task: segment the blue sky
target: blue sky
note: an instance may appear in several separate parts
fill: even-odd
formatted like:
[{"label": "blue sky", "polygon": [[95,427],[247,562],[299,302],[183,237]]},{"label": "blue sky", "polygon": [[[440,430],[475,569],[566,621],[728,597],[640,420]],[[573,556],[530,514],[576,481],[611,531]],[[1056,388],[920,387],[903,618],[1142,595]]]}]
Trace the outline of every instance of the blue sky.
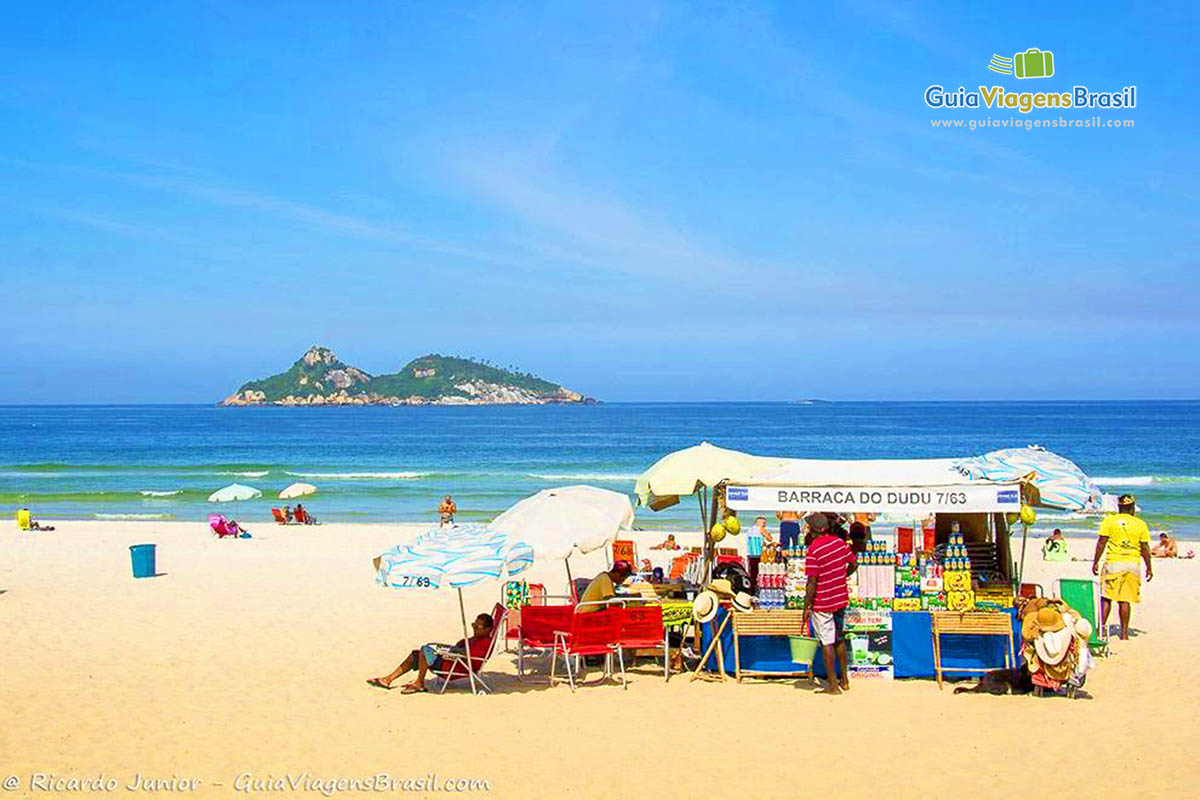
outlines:
[{"label": "blue sky", "polygon": [[[1193,398],[1199,396],[1195,4],[1166,2],[1153,10],[1117,3],[1012,7],[858,1],[842,4],[558,4],[227,3],[29,4],[9,9],[0,41],[0,255],[8,304],[0,402],[207,402],[289,364],[316,341],[370,372],[391,371],[425,351],[470,354],[530,370],[608,400],[852,398]],[[1138,108],[1102,116],[1136,121],[1133,130],[932,129],[931,118],[1020,118],[1016,111],[932,111],[922,97],[933,82],[951,88],[999,84],[1012,91],[1138,88]],[[1033,47],[1055,52],[1056,77],[1025,81],[988,72],[988,59]]]}]

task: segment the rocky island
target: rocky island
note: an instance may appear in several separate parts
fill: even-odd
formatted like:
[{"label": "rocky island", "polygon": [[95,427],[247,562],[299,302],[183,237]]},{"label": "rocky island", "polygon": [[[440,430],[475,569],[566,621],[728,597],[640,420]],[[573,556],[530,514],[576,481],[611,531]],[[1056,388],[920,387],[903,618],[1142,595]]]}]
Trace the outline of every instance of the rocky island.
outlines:
[{"label": "rocky island", "polygon": [[400,372],[372,376],[359,368],[341,362],[333,351],[321,346],[313,346],[286,371],[260,380],[248,382],[220,402],[221,406],[440,405],[466,405],[588,403],[595,401],[578,393],[530,374],[497,367],[473,359],[438,355],[426,355],[410,361]]}]

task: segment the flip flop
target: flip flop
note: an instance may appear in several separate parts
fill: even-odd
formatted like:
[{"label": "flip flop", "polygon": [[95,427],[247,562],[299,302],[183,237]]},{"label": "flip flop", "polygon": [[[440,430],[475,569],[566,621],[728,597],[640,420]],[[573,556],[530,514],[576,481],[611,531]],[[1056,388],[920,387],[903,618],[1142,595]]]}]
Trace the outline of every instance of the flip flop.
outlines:
[{"label": "flip flop", "polygon": [[384,683],[378,678],[367,679],[366,683],[369,685],[387,690],[393,689],[394,687]]},{"label": "flip flop", "polygon": [[402,694],[409,695],[407,694],[423,693],[427,691],[426,687],[422,686],[418,686],[414,683],[411,683],[403,687]]}]

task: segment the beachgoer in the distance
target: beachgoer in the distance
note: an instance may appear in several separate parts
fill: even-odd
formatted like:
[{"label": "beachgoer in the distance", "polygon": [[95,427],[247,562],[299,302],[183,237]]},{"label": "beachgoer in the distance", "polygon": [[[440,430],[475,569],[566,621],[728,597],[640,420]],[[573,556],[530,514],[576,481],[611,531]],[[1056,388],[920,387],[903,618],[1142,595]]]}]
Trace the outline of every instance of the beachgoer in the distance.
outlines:
[{"label": "beachgoer in the distance", "polygon": [[1043,557],[1045,558],[1053,554],[1066,554],[1068,545],[1066,540],[1060,528],[1055,528],[1052,533],[1047,539],[1043,546]]},{"label": "beachgoer in the distance", "polygon": [[771,545],[774,541],[770,533],[767,529],[767,521],[765,517],[757,516],[753,525],[746,534],[748,570],[750,579],[753,587],[757,588],[757,578],[764,544]]},{"label": "beachgoer in the distance", "polygon": [[[403,687],[402,694],[411,694],[426,691],[425,681],[428,671],[441,669],[443,658],[437,652],[438,644],[425,644],[411,652],[399,666],[386,676],[368,679],[367,684],[385,689],[391,689],[394,681],[402,675],[415,670],[417,674],[416,679]],[[472,623],[473,635],[468,639],[459,641],[453,646],[449,648],[452,652],[469,655],[472,669],[477,672],[482,666],[491,643],[493,624],[493,617],[488,614],[479,614]]]},{"label": "beachgoer in the distance", "polygon": [[46,531],[54,531],[56,527],[42,524],[30,516],[29,508],[23,508],[22,510],[29,520],[29,530]]},{"label": "beachgoer in the distance", "polygon": [[[826,672],[826,694],[838,694],[850,688],[848,677],[847,647],[844,637],[844,617],[849,598],[847,579],[857,568],[857,561],[848,544],[841,538],[831,533],[826,516],[817,512],[806,519],[813,538],[806,553],[805,568],[807,579],[804,616],[802,627],[806,631],[810,618],[817,638],[821,645]],[[841,668],[840,678],[837,671],[838,663]]]},{"label": "beachgoer in the distance", "polygon": [[862,522],[856,519],[849,527],[849,541],[852,551],[856,553],[861,553],[866,551],[866,544],[870,537],[869,527]]},{"label": "beachgoer in the distance", "polygon": [[290,505],[285,505],[283,509],[284,519],[285,517],[285,523],[289,524],[296,520],[292,509]]},{"label": "beachgoer in the distance", "polygon": [[454,517],[457,511],[457,506],[451,495],[447,494],[441,503],[438,508],[440,520],[439,527],[442,527],[454,524]]},{"label": "beachgoer in the distance", "polygon": [[779,532],[780,546],[786,550],[798,549],[800,537],[800,520],[799,513],[794,511],[780,511],[776,513],[779,523]]},{"label": "beachgoer in the distance", "polygon": [[311,515],[308,510],[298,503],[295,510],[295,520],[299,523],[310,525],[318,524],[316,518]]},{"label": "beachgoer in the distance", "polygon": [[[579,604],[576,608],[576,613],[588,613],[602,610],[607,607],[600,602],[616,597],[615,587],[623,583],[633,572],[632,567],[628,561],[618,560],[613,565],[611,569],[596,576],[588,585],[579,599]],[[590,602],[594,605],[583,605]]]},{"label": "beachgoer in the distance", "polygon": [[1174,558],[1178,557],[1178,549],[1176,541],[1166,532],[1161,532],[1159,538],[1159,543],[1152,548],[1151,552],[1154,557],[1165,558]]},{"label": "beachgoer in the distance", "polygon": [[665,540],[650,548],[652,550],[677,550],[681,549],[679,545],[676,542],[674,534],[668,534]]},{"label": "beachgoer in the distance", "polygon": [[1141,582],[1138,563],[1139,557],[1144,561],[1147,583],[1153,579],[1149,531],[1144,521],[1135,516],[1136,502],[1132,495],[1126,494],[1118,498],[1118,514],[1107,516],[1101,524],[1093,561],[1092,574],[1101,575],[1101,559],[1104,559],[1102,579],[1101,624],[1106,626],[1113,601],[1118,604],[1120,625],[1120,638],[1125,641],[1128,637],[1132,603],[1139,603]]}]

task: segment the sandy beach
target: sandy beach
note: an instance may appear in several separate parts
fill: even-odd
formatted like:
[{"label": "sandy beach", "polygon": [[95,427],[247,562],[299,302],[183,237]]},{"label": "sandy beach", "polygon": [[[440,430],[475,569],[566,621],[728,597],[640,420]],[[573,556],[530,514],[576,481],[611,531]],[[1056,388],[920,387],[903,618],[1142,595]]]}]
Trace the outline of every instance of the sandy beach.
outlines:
[{"label": "sandy beach", "polygon": [[[379,588],[372,580],[370,557],[423,529],[398,525],[254,526],[252,541],[214,540],[201,523],[63,522],[54,533],[20,534],[9,524],[0,533],[0,652],[0,771],[21,781],[14,797],[28,794],[34,772],[55,780],[116,780],[120,794],[141,775],[202,796],[243,795],[316,796],[338,778],[483,779],[491,796],[515,797],[562,791],[581,798],[636,792],[664,797],[833,793],[837,796],[930,797],[949,793],[1009,798],[1049,787],[1090,796],[1186,796],[1200,777],[1193,744],[1200,730],[1190,697],[1197,678],[1200,631],[1187,616],[1200,598],[1196,561],[1156,562],[1156,575],[1134,615],[1135,637],[1118,643],[1088,678],[1088,699],[956,696],[929,680],[856,682],[849,696],[817,697],[804,682],[709,683],[676,676],[668,683],[649,665],[633,671],[627,692],[615,684],[571,690],[516,680],[514,655],[500,654],[487,666],[496,694],[477,698],[464,691],[411,696],[372,689],[363,680],[388,671],[416,644],[459,638],[457,599],[452,591],[413,596]],[[157,542],[159,577],[139,581],[130,576],[128,544]],[[1085,576],[1088,563],[1046,564],[1031,556],[1029,578],[1049,587],[1056,574]],[[500,591],[492,584],[467,593],[467,612],[489,609]],[[536,565],[530,578],[561,584],[561,565]],[[604,557],[597,554],[572,562],[577,575],[595,574]],[[1090,555],[1091,540],[1074,539],[1072,553]],[[645,549],[662,535],[645,533],[638,542]]]}]

